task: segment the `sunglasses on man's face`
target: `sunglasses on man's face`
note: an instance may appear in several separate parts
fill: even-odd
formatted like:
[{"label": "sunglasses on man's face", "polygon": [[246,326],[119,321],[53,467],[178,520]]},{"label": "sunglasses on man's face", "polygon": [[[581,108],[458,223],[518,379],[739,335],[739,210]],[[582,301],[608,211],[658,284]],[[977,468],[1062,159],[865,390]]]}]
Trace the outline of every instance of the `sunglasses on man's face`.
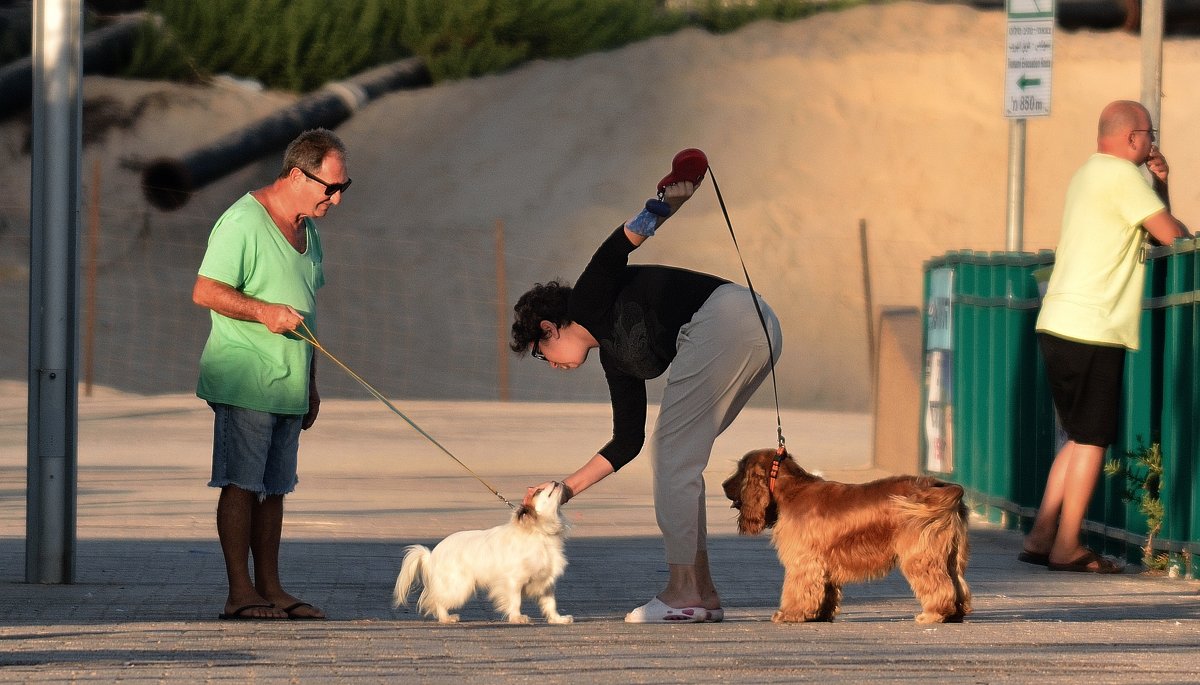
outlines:
[{"label": "sunglasses on man's face", "polygon": [[324,186],[324,193],[328,198],[339,192],[344,192],[352,184],[352,179],[348,179],[343,183],[329,183],[312,174],[301,168],[297,167],[307,178]]},{"label": "sunglasses on man's face", "polygon": [[539,342],[535,342],[532,347],[530,353],[533,358],[540,361],[547,361],[545,356],[540,350]]}]

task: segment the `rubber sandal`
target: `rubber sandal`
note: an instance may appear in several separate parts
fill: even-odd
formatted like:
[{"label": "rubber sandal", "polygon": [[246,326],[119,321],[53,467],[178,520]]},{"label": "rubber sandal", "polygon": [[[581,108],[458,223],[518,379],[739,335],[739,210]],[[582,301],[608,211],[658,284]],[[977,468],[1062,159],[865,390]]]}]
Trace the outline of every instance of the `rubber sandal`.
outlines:
[{"label": "rubber sandal", "polygon": [[326,616],[305,615],[292,613],[297,609],[301,607],[308,607],[316,610],[316,607],[309,603],[301,601],[282,609],[286,613],[288,614],[288,619],[295,620],[325,620]]},{"label": "rubber sandal", "polygon": [[698,149],[688,148],[677,153],[673,159],[671,172],[660,180],[657,187],[658,191],[662,192],[667,186],[678,182],[689,181],[698,185],[708,170],[708,161],[705,153]]},{"label": "rubber sandal", "polygon": [[261,604],[256,603],[242,606],[231,612],[227,613],[221,613],[217,616],[221,620],[265,621],[269,621],[286,620],[286,617],[270,617],[246,615],[245,612],[252,609],[261,608],[275,608],[272,604],[267,603]]},{"label": "rubber sandal", "polygon": [[1022,550],[1016,558],[1020,561],[1029,564],[1041,566],[1049,566],[1049,558],[1048,554],[1043,554],[1026,550]]},{"label": "rubber sandal", "polygon": [[625,617],[625,622],[632,623],[693,623],[705,621],[709,612],[702,607],[672,608],[655,597],[645,604],[628,613]]},{"label": "rubber sandal", "polygon": [[724,611],[721,607],[716,609],[708,609],[706,617],[703,622],[715,623],[722,622],[724,618]]},{"label": "rubber sandal", "polygon": [[1104,574],[1118,574],[1123,572],[1123,568],[1112,561],[1095,553],[1091,550],[1087,550],[1072,562],[1062,563],[1048,562],[1048,568],[1053,571],[1078,572]]}]

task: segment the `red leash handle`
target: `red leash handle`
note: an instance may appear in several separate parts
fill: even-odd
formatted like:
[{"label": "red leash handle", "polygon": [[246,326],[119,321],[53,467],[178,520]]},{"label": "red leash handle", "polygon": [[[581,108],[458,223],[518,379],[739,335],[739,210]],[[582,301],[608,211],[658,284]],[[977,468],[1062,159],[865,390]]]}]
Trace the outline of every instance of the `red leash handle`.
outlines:
[{"label": "red leash handle", "polygon": [[672,161],[672,171],[659,181],[657,189],[661,196],[667,186],[680,182],[689,181],[698,185],[704,177],[709,168],[708,160],[704,152],[695,148],[687,148],[676,154]]}]

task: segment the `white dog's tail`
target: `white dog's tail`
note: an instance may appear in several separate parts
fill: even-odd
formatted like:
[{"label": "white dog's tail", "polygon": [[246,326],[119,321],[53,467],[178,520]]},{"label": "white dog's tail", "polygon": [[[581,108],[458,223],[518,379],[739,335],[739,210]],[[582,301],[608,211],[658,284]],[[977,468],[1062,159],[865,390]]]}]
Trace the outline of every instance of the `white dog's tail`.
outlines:
[{"label": "white dog's tail", "polygon": [[400,572],[397,578],[393,595],[393,607],[397,607],[402,605],[407,606],[407,599],[413,586],[420,577],[424,586],[423,568],[426,568],[431,555],[430,549],[420,545],[411,545],[406,548]]}]

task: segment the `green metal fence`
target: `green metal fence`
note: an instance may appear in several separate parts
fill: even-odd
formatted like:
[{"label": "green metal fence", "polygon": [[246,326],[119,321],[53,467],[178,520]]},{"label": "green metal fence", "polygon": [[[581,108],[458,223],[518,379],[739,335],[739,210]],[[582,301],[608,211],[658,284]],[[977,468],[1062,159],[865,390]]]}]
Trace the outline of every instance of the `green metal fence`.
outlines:
[{"label": "green metal fence", "polygon": [[[1034,330],[1040,303],[1040,289],[1055,261],[1052,251],[1035,253],[951,252],[925,263],[925,382],[923,386],[921,440],[922,470],[965,486],[972,507],[990,520],[1010,527],[1027,527],[1035,514],[1052,460],[1064,437],[1059,434]],[[1200,263],[1200,243],[1183,240],[1148,251],[1139,351],[1127,355],[1120,433],[1107,458],[1127,461],[1131,453],[1157,442],[1162,446],[1164,476],[1160,495],[1166,515],[1153,545],[1184,575],[1200,578],[1200,563],[1192,564],[1192,555],[1200,551],[1200,465],[1192,466],[1200,454],[1200,423],[1192,418],[1200,408]],[[1148,525],[1136,501],[1127,501],[1128,485],[1123,477],[1102,477],[1089,509],[1085,529],[1089,545],[1133,560],[1141,558]]]}]

